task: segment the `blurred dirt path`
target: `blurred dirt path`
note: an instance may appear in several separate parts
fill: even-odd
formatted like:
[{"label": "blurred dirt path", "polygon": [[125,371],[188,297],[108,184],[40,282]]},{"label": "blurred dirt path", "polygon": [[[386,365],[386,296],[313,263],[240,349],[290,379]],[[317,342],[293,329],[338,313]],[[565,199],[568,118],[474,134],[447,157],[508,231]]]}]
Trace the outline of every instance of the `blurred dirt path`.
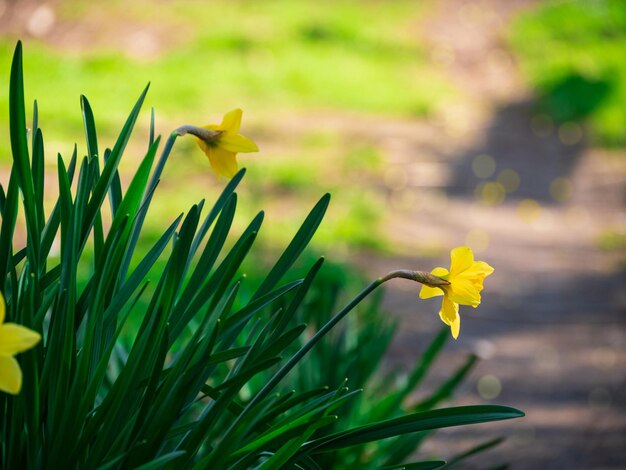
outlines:
[{"label": "blurred dirt path", "polygon": [[[427,440],[420,458],[436,455],[448,458],[479,443],[498,436],[508,436],[506,443],[471,461],[469,468],[488,468],[500,463],[511,463],[513,469],[626,469],[626,393],[626,262],[623,251],[602,251],[598,242],[609,234],[626,234],[626,154],[590,148],[582,128],[560,128],[533,113],[531,95],[503,38],[511,18],[535,2],[524,0],[487,0],[472,2],[446,0],[434,2],[431,15],[415,27],[432,60],[438,62],[464,93],[463,99],[443,107],[442,114],[431,120],[402,120],[352,113],[308,112],[304,115],[274,116],[281,125],[273,145],[283,145],[290,137],[306,135],[312,129],[379,149],[384,157],[384,175],[368,175],[356,167],[346,184],[386,200],[384,227],[396,253],[408,254],[396,258],[368,253],[353,260],[372,278],[398,268],[430,269],[449,265],[448,249],[466,244],[497,270],[488,280],[480,308],[462,307],[461,337],[452,343],[436,366],[431,384],[446,379],[471,351],[483,358],[453,404],[501,403],[520,408],[528,414],[523,420],[446,430]],[[400,321],[399,330],[387,362],[408,369],[441,326],[438,314],[440,300],[418,301],[418,286],[402,280],[388,284],[384,307]],[[478,393],[476,383],[489,374],[502,388],[490,400]],[[266,153],[273,154],[272,142],[262,142]]]},{"label": "blurred dirt path", "polygon": [[[497,270],[488,280],[483,303],[477,310],[462,308],[462,335],[447,352],[436,374],[443,377],[459,363],[460,351],[473,351],[484,357],[456,403],[494,402],[522,408],[528,416],[523,420],[441,432],[424,450],[448,457],[483,440],[503,434],[511,437],[485,459],[473,461],[478,469],[508,461],[516,469],[626,469],[626,393],[626,282],[623,253],[600,251],[597,241],[608,231],[625,233],[626,157],[587,147],[584,137],[571,136],[533,116],[530,96],[502,39],[511,18],[533,1],[479,2],[441,1],[418,30],[432,50],[433,59],[441,62],[465,92],[468,98],[448,111],[437,130],[414,125],[411,130],[393,126],[378,135],[387,143],[389,168],[386,180],[393,210],[386,224],[394,243],[409,248],[416,243],[439,248],[468,244]],[[438,301],[416,303],[417,287],[399,282],[388,287],[385,306],[400,318],[400,332],[391,355],[391,362],[409,364],[438,327]],[[396,267],[430,269],[434,262],[417,256],[400,259],[364,260],[363,265],[373,276]],[[502,387],[500,395],[490,401],[478,396],[476,382],[486,374],[496,376]],[[501,188],[484,184],[496,181],[503,170],[513,170],[519,179],[519,187],[502,198]],[[514,188],[515,179],[510,171],[500,181]],[[448,266],[449,260],[445,254],[434,265]]]}]

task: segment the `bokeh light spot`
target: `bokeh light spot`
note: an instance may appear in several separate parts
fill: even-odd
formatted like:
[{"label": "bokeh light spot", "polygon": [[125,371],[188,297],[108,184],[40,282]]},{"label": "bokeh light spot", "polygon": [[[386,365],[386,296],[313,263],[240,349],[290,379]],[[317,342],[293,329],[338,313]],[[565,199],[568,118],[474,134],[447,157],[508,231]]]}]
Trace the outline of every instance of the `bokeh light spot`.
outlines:
[{"label": "bokeh light spot", "polygon": [[496,163],[494,159],[490,156],[485,154],[481,154],[474,158],[472,165],[472,169],[475,175],[480,178],[488,178],[494,174],[496,169]]},{"label": "bokeh light spot", "polygon": [[517,214],[519,218],[528,223],[534,222],[540,217],[541,213],[541,206],[536,200],[532,199],[524,199],[518,203],[517,208]]},{"label": "bokeh light spot", "polygon": [[497,182],[488,182],[479,185],[476,189],[475,193],[475,197],[480,201],[488,205],[495,205],[499,204],[503,202],[506,196],[506,192],[503,185]]},{"label": "bokeh light spot", "polygon": [[583,136],[582,128],[579,124],[572,122],[566,122],[559,127],[558,134],[560,140],[563,144],[568,145],[574,145],[580,142]]},{"label": "bokeh light spot", "polygon": [[554,347],[547,345],[541,347],[536,349],[535,354],[535,359],[539,367],[544,370],[549,371],[555,370],[559,367],[560,361],[558,351]]},{"label": "bokeh light spot", "polygon": [[34,36],[40,38],[45,36],[52,32],[56,22],[56,16],[54,10],[48,4],[44,4],[37,7],[30,16],[26,25],[27,31]]},{"label": "bokeh light spot", "polygon": [[488,248],[490,241],[489,235],[484,229],[474,228],[469,231],[465,237],[465,241],[466,245],[471,247],[474,252],[478,253],[483,252]]},{"label": "bokeh light spot", "polygon": [[485,339],[481,339],[476,342],[475,347],[475,354],[480,358],[484,360],[489,359],[493,357],[496,351],[496,347],[493,342]]},{"label": "bokeh light spot", "polygon": [[550,193],[552,197],[555,201],[562,202],[566,202],[571,198],[572,192],[572,186],[571,182],[568,178],[560,177],[553,180],[550,185]]},{"label": "bokeh light spot", "polygon": [[554,124],[552,118],[549,116],[544,114],[540,114],[532,117],[530,123],[531,129],[534,134],[540,137],[545,137],[551,134],[554,130]]},{"label": "bokeh light spot", "polygon": [[481,398],[488,400],[495,399],[500,395],[502,388],[501,382],[496,376],[491,374],[488,374],[483,376],[478,380],[477,385],[477,390]]},{"label": "bokeh light spot", "polygon": [[520,184],[520,177],[518,173],[514,170],[510,169],[505,169],[500,172],[497,177],[497,182],[501,184],[504,188],[507,193],[510,193],[515,191],[519,188]]}]

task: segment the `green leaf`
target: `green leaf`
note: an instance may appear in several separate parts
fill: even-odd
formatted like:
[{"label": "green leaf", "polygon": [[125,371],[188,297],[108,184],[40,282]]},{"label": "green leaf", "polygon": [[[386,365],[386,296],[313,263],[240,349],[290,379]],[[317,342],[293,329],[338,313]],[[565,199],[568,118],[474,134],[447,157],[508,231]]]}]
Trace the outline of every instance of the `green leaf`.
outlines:
[{"label": "green leaf", "polygon": [[439,468],[443,467],[446,463],[446,461],[436,460],[438,461],[426,461],[409,463],[397,465],[385,466],[380,468],[380,470],[430,470]]},{"label": "green leaf", "polygon": [[418,431],[471,424],[496,421],[516,418],[524,416],[523,412],[513,408],[499,405],[478,405],[470,406],[454,407],[411,414],[397,418],[378,422],[359,427],[314,440],[303,446],[303,452],[320,452],[347,447]]},{"label": "green leaf", "polygon": [[89,158],[95,158],[99,156],[97,135],[94,117],[91,107],[87,99],[84,95],[80,95],[80,99],[87,144],[88,154]]},{"label": "green leaf", "polygon": [[[218,257],[226,240],[233,221],[236,208],[237,199],[236,194],[232,194],[229,198],[222,211],[214,229],[205,247],[187,284],[179,300],[173,316],[177,316],[181,314],[184,309],[189,306],[200,290],[201,285],[205,280]],[[190,253],[193,256],[193,244]]]},{"label": "green leaf", "polygon": [[103,169],[102,173],[93,191],[84,219],[84,224],[82,228],[83,238],[88,234],[94,222],[106,195],[114,179],[119,162],[127,144],[133,129],[142,105],[150,85],[146,86],[132,110],[125,123],[111,152],[111,154]]},{"label": "green leaf", "polygon": [[254,294],[253,298],[258,297],[268,292],[274,287],[293,264],[308,244],[319,226],[324,216],[330,201],[330,194],[325,194],[318,202],[311,211],[294,237],[292,241],[278,260],[270,272]]},{"label": "green leaf", "polygon": [[157,458],[146,464],[136,467],[135,466],[135,470],[156,470],[164,468],[164,465],[174,461],[185,455],[187,453],[184,451],[173,451]]},{"label": "green leaf", "polygon": [[12,241],[17,219],[19,191],[17,177],[17,172],[12,170],[4,203],[2,213],[2,224],[0,228],[0,291],[5,292],[5,284],[7,276],[14,265],[12,261]]},{"label": "green leaf", "polygon": [[442,401],[450,397],[454,391],[469,373],[477,361],[478,360],[477,356],[470,354],[463,365],[447,380],[429,397],[413,407],[413,411],[424,411],[432,408]]},{"label": "green leaf", "polygon": [[[42,231],[42,241],[40,249],[40,252],[42,259],[46,259],[49,255],[53,243],[59,228],[60,218],[60,202],[58,199]],[[70,185],[72,184],[77,162],[77,148],[75,144],[73,151],[73,153],[66,171]],[[41,281],[43,285],[48,284],[54,279],[53,273],[50,272],[45,275],[49,277],[48,282]],[[63,160],[59,153],[56,160]]]},{"label": "green leaf", "polygon": [[445,467],[446,469],[451,468],[456,465],[462,462],[468,458],[492,448],[497,446],[503,442],[505,438],[496,438],[479,444],[476,446],[454,457],[449,461]]},{"label": "green leaf", "polygon": [[44,227],[44,148],[43,137],[40,129],[37,128],[34,132],[32,154],[32,171],[35,194],[35,201],[37,209],[38,227]]},{"label": "green leaf", "polygon": [[246,171],[243,167],[228,183],[214,204],[197,233],[190,253],[195,254],[199,245],[217,216],[223,209],[230,199],[238,185],[244,176]]},{"label": "green leaf", "polygon": [[311,423],[298,435],[289,440],[282,443],[274,455],[262,464],[260,468],[262,470],[277,470],[290,461],[300,448],[317,430],[334,422],[336,422],[337,418],[336,416],[328,416]]},{"label": "green leaf", "polygon": [[31,263],[31,269],[37,269],[37,260],[40,242],[38,222],[39,218],[35,196],[35,192],[27,141],[27,131],[25,111],[22,54],[22,43],[18,40],[13,57],[10,79],[9,102],[9,117],[11,144],[14,164],[17,171],[19,185],[23,195],[27,227],[28,247],[32,249],[29,259]]},{"label": "green leaf", "polygon": [[[273,444],[277,444],[282,441],[282,443],[298,435],[307,430],[310,425],[318,423],[320,428],[337,421],[337,416],[314,416],[321,413],[317,411],[304,416],[264,434],[248,444],[241,447],[234,452],[231,457],[236,458],[248,453],[255,453],[262,449],[272,448]],[[280,444],[276,447],[280,448]]]}]

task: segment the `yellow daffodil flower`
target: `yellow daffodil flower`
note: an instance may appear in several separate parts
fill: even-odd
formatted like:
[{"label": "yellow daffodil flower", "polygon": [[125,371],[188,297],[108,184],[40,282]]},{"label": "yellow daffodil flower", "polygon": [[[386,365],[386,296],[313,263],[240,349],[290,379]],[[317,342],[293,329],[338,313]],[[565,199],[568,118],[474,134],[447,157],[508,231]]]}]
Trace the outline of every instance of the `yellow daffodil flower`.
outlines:
[{"label": "yellow daffodil flower", "polygon": [[424,299],[436,296],[443,296],[442,308],[439,313],[441,320],[451,328],[452,335],[455,339],[459,336],[460,326],[459,305],[470,305],[475,308],[481,303],[480,293],[483,289],[483,280],[495,270],[484,261],[474,261],[473,251],[468,247],[462,246],[452,249],[451,254],[451,265],[449,271],[441,266],[436,268],[430,273],[449,282],[449,285],[434,287],[427,285],[423,285],[420,292],[420,298]]},{"label": "yellow daffodil flower", "polygon": [[12,323],[4,323],[5,313],[5,304],[4,299],[0,293],[0,391],[6,392],[12,394],[19,394],[22,384],[22,373],[19,364],[13,356],[29,349],[36,345],[41,339],[40,335],[36,332],[22,326]]},{"label": "yellow daffodil flower", "polygon": [[207,156],[213,169],[218,176],[223,175],[230,179],[238,172],[238,166],[236,158],[237,153],[259,152],[258,146],[250,139],[240,134],[239,131],[242,115],[242,109],[236,109],[227,113],[223,118],[221,124],[217,125],[210,124],[202,127],[202,128],[212,132],[208,133],[209,137],[204,138],[195,133],[199,146]]}]

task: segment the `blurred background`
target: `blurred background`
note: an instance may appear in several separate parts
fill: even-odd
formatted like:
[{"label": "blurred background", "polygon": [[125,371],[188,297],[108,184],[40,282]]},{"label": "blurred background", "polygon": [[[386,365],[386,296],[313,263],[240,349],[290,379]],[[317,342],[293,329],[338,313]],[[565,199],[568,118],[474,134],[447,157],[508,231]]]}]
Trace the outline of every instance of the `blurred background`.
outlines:
[{"label": "blurred background", "polygon": [[[335,263],[334,272],[356,290],[364,280],[400,268],[428,270],[447,265],[450,247],[466,244],[494,267],[479,309],[462,308],[462,335],[448,350],[436,373],[442,378],[455,369],[469,350],[483,358],[454,403],[500,403],[522,408],[528,415],[522,420],[441,432],[423,447],[422,455],[448,456],[484,438],[505,434],[509,438],[487,458],[510,462],[513,468],[622,468],[626,467],[626,210],[626,2],[619,0],[542,1],[525,0],[355,1],[306,0],[192,1],[147,0],[94,2],[86,0],[0,1],[0,177],[5,184],[11,161],[8,134],[8,72],[16,38],[24,40],[26,101],[37,99],[45,141],[51,199],[57,190],[54,178],[57,152],[68,160],[76,141],[80,157],[85,151],[79,96],[84,93],[91,102],[102,141],[110,146],[144,85],[152,83],[139,128],[121,165],[123,181],[145,152],[151,107],[155,107],[157,132],[166,135],[179,125],[217,123],[224,113],[238,106],[244,109],[242,133],[256,140],[262,152],[238,156],[248,172],[240,190],[239,231],[260,208],[267,212],[256,255],[260,265],[289,240],[316,200],[326,191],[334,196],[329,213],[314,241],[314,251]],[[155,197],[156,209],[148,216],[155,238],[173,218],[203,197],[210,201],[224,188],[191,138],[178,140]],[[400,324],[387,361],[388,367],[408,368],[439,327],[438,300],[418,302],[416,285],[399,281],[387,286],[383,306]]]}]

